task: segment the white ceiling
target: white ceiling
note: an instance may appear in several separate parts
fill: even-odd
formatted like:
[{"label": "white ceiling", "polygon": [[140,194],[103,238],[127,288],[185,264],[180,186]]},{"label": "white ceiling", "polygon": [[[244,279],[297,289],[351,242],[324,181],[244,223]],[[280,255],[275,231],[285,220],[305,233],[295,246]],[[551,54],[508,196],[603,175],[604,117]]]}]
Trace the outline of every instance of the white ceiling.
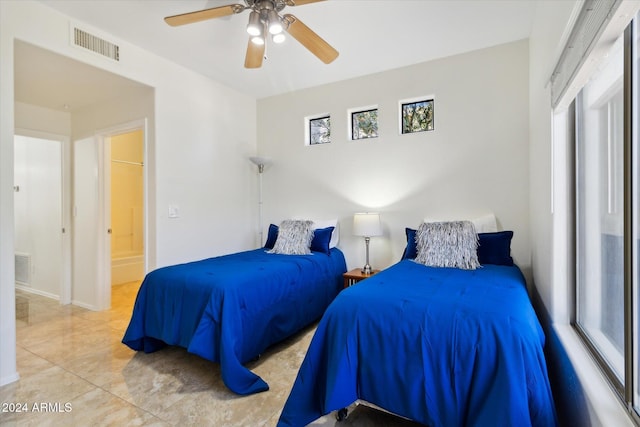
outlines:
[{"label": "white ceiling", "polygon": [[[100,36],[113,39],[115,43],[124,40],[191,69],[244,93],[260,98],[409,65],[526,38],[530,35],[536,0],[331,0],[305,5],[285,8],[284,12],[293,14],[338,50],[341,54],[332,64],[325,65],[290,36],[282,45],[267,44],[267,59],[260,69],[247,70],[243,67],[248,37],[245,31],[249,12],[179,27],[170,27],[162,19],[167,16],[235,3],[242,0],[39,0],[44,4],[100,31]],[[45,67],[36,67],[30,74],[41,72],[40,82],[51,78],[60,79],[48,87],[65,85],[64,80],[74,75],[63,69],[75,63],[49,57],[45,63],[63,67],[53,76],[45,77]],[[16,51],[16,63],[27,67],[33,63],[28,55],[47,55],[39,50],[25,44],[24,49]],[[99,75],[99,89],[105,90],[105,81],[112,81],[103,75]],[[22,95],[16,82],[16,99]]]}]

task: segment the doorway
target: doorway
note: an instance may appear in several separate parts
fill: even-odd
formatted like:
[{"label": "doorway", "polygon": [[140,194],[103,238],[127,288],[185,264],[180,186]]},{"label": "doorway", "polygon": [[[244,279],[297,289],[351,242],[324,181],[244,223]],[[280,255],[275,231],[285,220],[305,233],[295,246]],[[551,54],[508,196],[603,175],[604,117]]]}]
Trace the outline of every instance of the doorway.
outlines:
[{"label": "doorway", "polygon": [[142,280],[144,273],[144,154],[144,136],[141,128],[133,131],[111,136],[110,141],[110,152],[111,172],[110,176],[111,212],[111,286],[118,285]]},{"label": "doorway", "polygon": [[74,141],[73,215],[74,219],[73,248],[74,255],[73,280],[73,303],[92,310],[105,310],[111,306],[111,285],[140,281],[146,272],[146,187],[145,160],[146,119],[98,131],[93,137]]},{"label": "doorway", "polygon": [[16,287],[23,290],[59,300],[62,305],[68,303],[68,296],[70,259],[66,218],[64,207],[65,189],[63,174],[64,156],[64,138],[51,135],[40,135],[33,132],[24,131],[14,136],[14,236],[16,279]]}]

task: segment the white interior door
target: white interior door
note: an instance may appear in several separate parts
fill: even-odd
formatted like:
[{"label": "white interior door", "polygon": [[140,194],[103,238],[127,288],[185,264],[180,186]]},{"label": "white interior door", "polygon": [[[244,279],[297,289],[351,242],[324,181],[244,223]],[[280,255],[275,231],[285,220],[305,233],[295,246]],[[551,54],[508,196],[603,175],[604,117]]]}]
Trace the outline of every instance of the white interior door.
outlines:
[{"label": "white interior door", "polygon": [[15,229],[16,281],[17,287],[39,294],[59,299],[64,303],[64,277],[66,261],[64,257],[63,242],[63,208],[62,141],[21,135],[16,135],[14,139],[14,189]]},{"label": "white interior door", "polygon": [[73,163],[74,165],[73,186],[73,282],[72,297],[73,303],[93,310],[102,310],[110,307],[110,263],[107,256],[110,252],[108,234],[108,217],[105,198],[104,142],[99,136],[74,141]]}]

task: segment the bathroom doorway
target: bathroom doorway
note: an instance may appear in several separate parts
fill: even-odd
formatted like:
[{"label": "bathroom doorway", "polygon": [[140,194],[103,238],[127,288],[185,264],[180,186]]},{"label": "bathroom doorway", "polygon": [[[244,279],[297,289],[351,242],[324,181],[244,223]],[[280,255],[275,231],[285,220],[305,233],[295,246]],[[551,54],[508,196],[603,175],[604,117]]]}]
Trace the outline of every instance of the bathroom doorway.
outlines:
[{"label": "bathroom doorway", "polygon": [[110,228],[111,248],[111,286],[140,281],[143,277],[145,271],[144,262],[144,136],[142,128],[132,131],[110,136],[110,163],[111,224]]},{"label": "bathroom doorway", "polygon": [[147,178],[144,166],[146,157],[146,119],[96,131],[95,136],[74,141],[74,238],[73,299],[76,304],[92,310],[105,310],[111,306],[111,289],[114,284],[140,281],[146,272],[147,259],[146,242],[146,186]]}]

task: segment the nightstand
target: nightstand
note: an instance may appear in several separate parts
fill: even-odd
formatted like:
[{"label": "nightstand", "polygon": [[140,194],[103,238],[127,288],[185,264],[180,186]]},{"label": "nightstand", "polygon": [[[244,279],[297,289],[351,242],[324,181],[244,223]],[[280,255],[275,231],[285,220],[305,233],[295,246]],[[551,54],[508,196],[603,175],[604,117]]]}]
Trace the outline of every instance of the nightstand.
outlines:
[{"label": "nightstand", "polygon": [[364,274],[360,268],[357,268],[343,274],[344,282],[344,289],[355,284],[362,280],[366,279],[379,272],[381,270],[372,270],[372,274]]}]

